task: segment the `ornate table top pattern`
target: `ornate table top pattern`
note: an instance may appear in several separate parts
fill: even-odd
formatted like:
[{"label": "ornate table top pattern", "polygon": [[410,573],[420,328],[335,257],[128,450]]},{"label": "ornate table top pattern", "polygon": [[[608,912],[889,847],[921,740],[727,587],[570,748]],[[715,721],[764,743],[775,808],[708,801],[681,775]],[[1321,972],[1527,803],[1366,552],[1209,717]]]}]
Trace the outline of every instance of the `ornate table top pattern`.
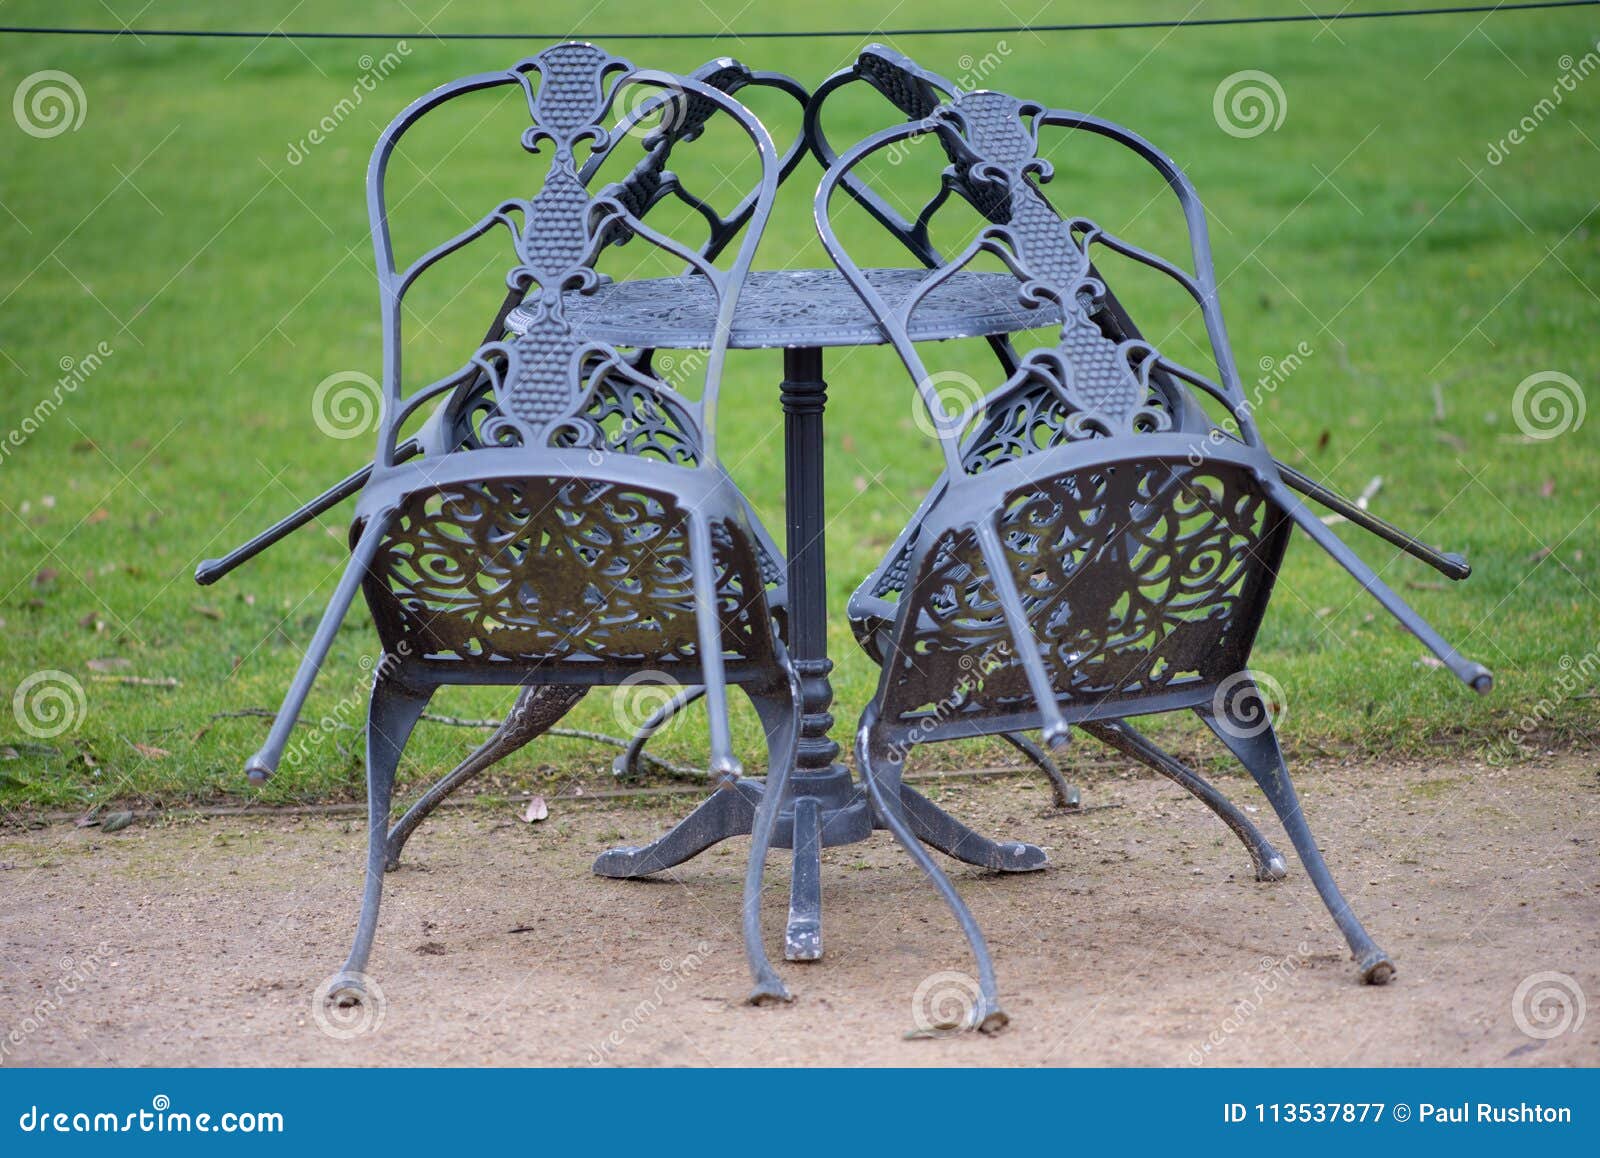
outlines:
[{"label": "ornate table top pattern", "polygon": [[[739,298],[730,345],[735,348],[822,347],[882,344],[885,340],[852,286],[835,270],[808,269],[752,271]],[[697,275],[605,283],[590,294],[568,293],[565,305],[567,315],[580,335],[614,345],[671,349],[692,349],[709,345],[715,314],[715,299],[708,283]],[[1019,302],[1017,278],[1009,274],[961,271],[929,293],[911,317],[910,336],[919,341],[995,335],[1060,324],[1061,312],[1052,302],[1031,309]],[[891,305],[902,301],[930,273],[921,269],[881,269],[865,271],[870,282]],[[527,324],[521,306],[508,317],[507,327],[518,332]]]}]

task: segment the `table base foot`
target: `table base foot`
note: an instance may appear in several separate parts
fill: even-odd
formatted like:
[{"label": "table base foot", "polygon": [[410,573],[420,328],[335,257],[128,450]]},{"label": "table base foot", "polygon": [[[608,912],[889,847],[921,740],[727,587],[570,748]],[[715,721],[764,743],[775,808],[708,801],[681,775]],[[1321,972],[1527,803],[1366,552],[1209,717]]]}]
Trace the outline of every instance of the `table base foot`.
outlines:
[{"label": "table base foot", "polygon": [[690,859],[717,843],[732,836],[747,835],[753,830],[755,810],[761,799],[762,786],[758,781],[741,780],[726,786],[714,793],[668,833],[647,846],[615,848],[602,853],[593,863],[592,870],[596,875],[616,879],[644,877],[671,867]]}]

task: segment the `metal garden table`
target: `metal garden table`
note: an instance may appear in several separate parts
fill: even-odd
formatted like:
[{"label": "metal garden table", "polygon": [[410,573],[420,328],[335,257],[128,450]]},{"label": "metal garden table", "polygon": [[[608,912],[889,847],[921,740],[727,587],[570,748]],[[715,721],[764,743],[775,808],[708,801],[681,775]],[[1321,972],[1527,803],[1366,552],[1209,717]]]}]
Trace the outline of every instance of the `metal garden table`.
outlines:
[{"label": "metal garden table", "polygon": [[[864,788],[837,758],[827,640],[823,419],[827,393],[823,370],[823,348],[885,344],[883,333],[843,276],[831,270],[753,271],[740,294],[730,344],[734,349],[783,348],[785,369],[780,396],[785,418],[788,633],[789,653],[802,685],[804,713],[798,752],[772,844],[794,850],[785,950],[788,960],[815,960],[823,955],[820,849],[862,841],[880,827]],[[589,294],[570,293],[565,304],[567,317],[583,337],[636,348],[694,350],[710,342],[716,304],[709,286],[696,276],[605,283]],[[963,271],[930,293],[916,312],[910,331],[916,341],[990,336],[1061,324],[1060,309],[1049,303],[1031,309],[1019,303],[1013,275]],[[747,778],[715,793],[665,835],[646,847],[607,850],[593,864],[597,875],[615,878],[643,877],[684,862],[725,838],[749,833],[764,784]],[[908,821],[920,840],[958,859],[998,871],[1023,872],[1045,867],[1047,855],[1035,845],[982,837],[907,786],[903,793]],[[928,276],[924,269],[869,270],[869,281],[893,304]],[[521,321],[514,310],[507,323],[515,331]]]}]

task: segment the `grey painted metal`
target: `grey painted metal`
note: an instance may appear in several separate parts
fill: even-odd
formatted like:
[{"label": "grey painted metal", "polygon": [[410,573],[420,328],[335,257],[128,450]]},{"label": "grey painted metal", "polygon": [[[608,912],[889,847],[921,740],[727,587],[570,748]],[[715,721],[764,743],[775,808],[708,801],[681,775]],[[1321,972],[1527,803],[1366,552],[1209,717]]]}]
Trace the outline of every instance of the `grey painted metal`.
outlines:
[{"label": "grey painted metal", "polygon": [[[610,129],[613,140],[633,131],[649,139],[644,155],[617,188],[623,201],[642,217],[659,204],[675,198],[701,214],[709,233],[699,253],[714,261],[752,217],[755,194],[748,195],[724,216],[686,188],[678,175],[667,168],[673,146],[696,139],[718,107],[688,92],[642,99]],[[525,722],[548,711],[551,702],[538,685],[523,688],[503,724],[488,740],[423,794],[393,831],[389,868],[396,868],[403,846],[424,818],[456,789],[556,724],[560,713],[536,730]],[[374,470],[370,463],[358,469],[309,502],[221,558],[203,560],[196,570],[196,582],[208,586],[282,539],[362,491]],[[404,462],[428,449],[436,454],[473,442],[471,424],[460,417],[492,405],[487,376],[482,376],[446,399],[422,435],[408,439],[396,448],[395,462]],[[809,95],[801,85],[781,73],[753,70],[730,58],[717,58],[694,72],[692,78],[731,96],[749,87],[779,90],[803,108]],[[783,597],[778,548],[755,522],[764,573],[771,579],[769,601],[781,630]],[[809,152],[803,133],[795,134],[779,162],[778,181],[780,185]],[[506,297],[483,339],[486,344],[506,333],[508,316],[522,300],[514,291]],[[647,734],[642,733],[629,742],[619,762],[636,769]],[[578,172],[586,187],[591,183],[606,154],[595,154]],[[582,309],[583,293],[568,294],[567,306]],[[657,116],[661,122],[648,134],[636,127]],[[708,325],[699,345],[709,346],[712,326]],[[526,328],[527,313],[518,313],[522,330]]]},{"label": "grey painted metal", "polygon": [[[843,276],[833,269],[753,270],[735,318],[730,348],[825,347],[885,344],[882,331]],[[710,287],[699,277],[689,275],[679,278],[644,279],[606,284],[588,294],[569,294],[567,313],[575,329],[589,337],[618,345],[652,345],[662,348],[695,349],[708,343],[716,313]],[[1062,314],[1051,302],[1033,306],[1018,302],[1009,275],[965,270],[930,294],[911,331],[914,340],[937,340],[995,335],[1060,324]],[[865,274],[885,300],[899,300],[916,288],[924,273],[911,269],[872,269]],[[516,332],[533,316],[521,306],[508,316],[507,325]]]},{"label": "grey painted metal", "polygon": [[[788,997],[760,944],[759,891],[776,812],[800,732],[800,690],[768,601],[768,542],[718,457],[716,413],[732,321],[786,163],[759,122],[725,92],[703,80],[637,67],[592,45],[567,42],[499,71],[465,77],[414,102],[381,134],[368,172],[368,204],[378,268],[384,339],[383,395],[376,454],[357,503],[348,564],[261,749],[246,764],[253,779],[271,775],[350,602],[363,591],[384,649],[374,680],[368,727],[369,851],[366,889],[354,944],[333,988],[334,1000],[359,1001],[381,899],[383,875],[419,810],[389,829],[395,769],[407,738],[435,689],[448,683],[529,688],[505,725],[475,756],[482,765],[556,720],[590,686],[621,683],[643,670],[707,692],[712,773],[731,799],[741,776],[728,725],[727,687],[739,686],[755,705],[768,735],[771,797],[755,808],[744,920],[755,999]],[[401,138],[429,113],[462,95],[511,86],[522,89],[530,120],[520,144],[546,161],[542,185],[533,197],[506,199],[468,228],[403,267],[395,262],[386,197],[387,166]],[[636,242],[654,245],[692,266],[715,292],[717,322],[706,350],[703,392],[691,403],[650,371],[647,351],[631,355],[576,333],[564,316],[564,292],[599,287],[595,261],[607,246]],[[591,192],[585,178],[632,135],[606,127],[621,94],[643,87],[662,96],[640,103],[632,124],[655,108],[668,123],[702,124],[713,112],[731,119],[750,141],[762,178],[723,230],[711,219],[712,243],[698,251],[647,225],[637,214],[670,185],[662,167],[673,146],[699,131],[641,133],[648,158],[621,182]],[[507,298],[486,340],[457,371],[417,387],[402,375],[404,297],[434,264],[503,226],[512,244]],[[399,431],[419,408],[443,398],[420,437],[423,455],[406,459]],[[539,303],[537,316],[523,333],[505,335],[505,314],[524,300]],[[468,774],[458,769],[434,790],[440,797]],[[725,247],[732,258],[721,268],[713,260]]]},{"label": "grey painted metal", "polygon": [[[915,119],[870,136],[831,162],[816,194],[816,220],[824,245],[892,342],[938,430],[946,473],[874,581],[891,582],[899,597],[867,640],[883,659],[878,687],[857,728],[856,753],[868,789],[891,828],[955,913],[977,961],[981,993],[971,1024],[988,1030],[1004,1023],[988,949],[972,915],[904,819],[902,766],[917,743],[1036,729],[1056,748],[1076,723],[1187,784],[1241,834],[1261,876],[1277,876],[1281,859],[1225,801],[1120,722],[1131,716],[1183,709],[1195,710],[1245,765],[1272,803],[1368,982],[1382,983],[1394,970],[1343,901],[1306,826],[1248,661],[1290,531],[1300,526],[1469,687],[1487,692],[1491,674],[1456,651],[1304,506],[1264,444],[1240,384],[1218,299],[1203,206],[1173,161],[1137,135],[1105,120],[989,92],[933,94],[926,75],[886,49],[865,53],[855,68]],[[999,344],[1003,382],[951,422],[909,327],[922,299],[982,254],[999,259],[1013,274],[1019,300],[1057,302],[1065,314],[1058,341],[1019,358]],[[1039,154],[1040,133],[1053,128],[1083,130],[1123,145],[1159,171],[1180,202],[1191,242],[1190,271],[1052,207],[1042,193],[1053,172]],[[884,221],[927,252],[931,268],[918,291],[894,303],[878,292],[833,228],[834,197],[841,188],[883,219],[889,211],[857,177],[857,166],[874,154],[929,136],[951,161],[942,187],[913,222]],[[1201,309],[1220,382],[1182,366],[1136,335],[1091,261],[1096,244],[1158,270],[1179,283]],[[962,197],[988,222],[959,254],[944,261],[927,244],[927,223],[950,196]],[[1226,408],[1239,436],[1213,438],[1188,390],[1201,390]],[[820,87],[822,100],[845,80]]]}]

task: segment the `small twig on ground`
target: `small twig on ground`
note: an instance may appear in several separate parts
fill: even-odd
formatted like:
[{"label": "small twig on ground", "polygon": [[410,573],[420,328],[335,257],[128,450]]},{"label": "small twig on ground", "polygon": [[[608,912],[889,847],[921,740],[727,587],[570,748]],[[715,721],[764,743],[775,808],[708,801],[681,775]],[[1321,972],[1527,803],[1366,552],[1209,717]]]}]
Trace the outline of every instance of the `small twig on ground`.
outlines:
[{"label": "small twig on ground", "polygon": [[92,680],[96,682],[113,683],[132,686],[171,688],[176,688],[180,686],[180,681],[172,677],[153,678],[149,677],[104,675],[91,675]]}]

